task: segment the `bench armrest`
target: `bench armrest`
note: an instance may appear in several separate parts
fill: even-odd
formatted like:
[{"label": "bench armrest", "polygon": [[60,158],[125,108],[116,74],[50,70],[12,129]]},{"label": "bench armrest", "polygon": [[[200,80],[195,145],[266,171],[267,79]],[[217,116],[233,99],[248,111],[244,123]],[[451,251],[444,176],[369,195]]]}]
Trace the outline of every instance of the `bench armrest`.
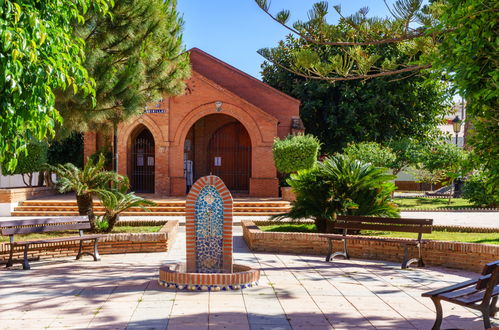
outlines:
[{"label": "bench armrest", "polygon": [[479,279],[475,279],[467,281],[459,283],[458,283],[454,285],[439,289],[423,293],[422,296],[425,297],[430,297],[453,291],[473,285],[476,285]]}]

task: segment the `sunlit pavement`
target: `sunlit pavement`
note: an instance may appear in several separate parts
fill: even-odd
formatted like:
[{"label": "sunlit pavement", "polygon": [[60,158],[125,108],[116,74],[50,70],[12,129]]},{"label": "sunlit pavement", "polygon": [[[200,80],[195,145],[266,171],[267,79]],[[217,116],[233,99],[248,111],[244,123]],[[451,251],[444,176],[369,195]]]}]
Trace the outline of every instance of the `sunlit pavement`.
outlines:
[{"label": "sunlit pavement", "polygon": [[[380,261],[355,260],[326,263],[321,256],[295,255],[250,252],[242,239],[240,227],[234,227],[235,262],[261,268],[262,274],[259,286],[241,291],[221,292],[201,292],[177,291],[161,288],[157,283],[158,266],[164,263],[181,261],[184,257],[184,236],[181,231],[170,253],[153,253],[104,255],[99,263],[89,259],[77,261],[69,257],[31,262],[32,269],[24,272],[18,264],[10,270],[0,269],[0,329],[81,328],[112,329],[342,329],[430,329],[435,317],[433,304],[430,299],[421,297],[422,292],[456,283],[477,276],[472,273],[436,267],[422,269],[400,270],[400,264]],[[444,302],[444,322],[441,328],[483,329],[482,321],[477,312]]]}]

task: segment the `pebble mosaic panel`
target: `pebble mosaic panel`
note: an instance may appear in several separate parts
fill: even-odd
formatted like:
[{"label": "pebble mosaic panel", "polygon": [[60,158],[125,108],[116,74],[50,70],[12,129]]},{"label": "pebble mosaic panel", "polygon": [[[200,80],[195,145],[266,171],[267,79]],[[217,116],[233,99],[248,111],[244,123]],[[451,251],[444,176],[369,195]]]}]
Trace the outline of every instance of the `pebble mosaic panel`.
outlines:
[{"label": "pebble mosaic panel", "polygon": [[195,217],[196,253],[196,271],[200,273],[217,273],[222,272],[223,260],[223,233],[224,211],[223,200],[217,189],[212,185],[207,185],[201,189],[195,203]]}]

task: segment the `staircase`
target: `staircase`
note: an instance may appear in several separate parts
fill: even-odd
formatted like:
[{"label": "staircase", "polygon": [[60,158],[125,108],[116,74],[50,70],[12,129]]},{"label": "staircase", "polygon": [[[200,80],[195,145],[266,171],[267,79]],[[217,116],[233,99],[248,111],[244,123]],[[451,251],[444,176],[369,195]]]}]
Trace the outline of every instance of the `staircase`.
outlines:
[{"label": "staircase", "polygon": [[[28,200],[19,203],[11,215],[14,216],[74,216],[78,215],[78,210],[76,201],[66,200],[56,201],[58,200]],[[233,212],[235,216],[266,216],[283,213],[289,211],[290,207],[290,202],[280,200],[272,201],[263,201],[255,200],[241,201],[235,200],[233,206]],[[146,211],[140,208],[131,208],[120,214],[123,216],[184,216],[185,210],[185,201],[156,201],[157,205],[148,207],[149,211]],[[101,215],[104,211],[100,201],[94,201],[94,211],[97,215]]]}]

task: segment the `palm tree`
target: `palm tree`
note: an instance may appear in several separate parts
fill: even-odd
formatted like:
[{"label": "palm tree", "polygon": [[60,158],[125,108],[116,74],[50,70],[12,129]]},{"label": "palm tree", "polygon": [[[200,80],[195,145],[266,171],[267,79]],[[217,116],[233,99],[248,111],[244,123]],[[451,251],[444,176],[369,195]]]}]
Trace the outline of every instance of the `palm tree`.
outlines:
[{"label": "palm tree", "polygon": [[58,178],[57,186],[61,193],[72,191],[76,192],[76,197],[79,213],[81,215],[88,215],[92,230],[96,230],[95,217],[93,210],[93,193],[97,190],[112,186],[119,186],[128,187],[128,178],[120,175],[114,172],[104,170],[105,158],[101,153],[96,164],[90,157],[82,170],[71,163],[61,164],[54,166],[46,165],[50,170],[57,174]]},{"label": "palm tree", "polygon": [[397,207],[390,199],[391,192],[396,188],[389,180],[393,179],[394,175],[387,175],[386,169],[373,166],[370,164],[351,159],[343,155],[336,155],[318,163],[314,168],[300,171],[296,174],[292,174],[288,182],[296,194],[297,199],[292,204],[292,209],[287,213],[274,216],[274,220],[288,218],[295,219],[312,218],[319,232],[331,232],[337,215],[370,215],[395,217],[399,215]]},{"label": "palm tree", "polygon": [[154,202],[135,195],[133,192],[125,193],[126,189],[120,188],[122,189],[103,190],[105,189],[96,190],[96,192],[100,197],[102,204],[105,209],[105,213],[103,216],[101,221],[108,224],[103,229],[104,232],[111,232],[119,218],[119,214],[125,210],[132,207],[140,207],[143,209],[147,210],[146,206],[153,206],[157,204]]}]

